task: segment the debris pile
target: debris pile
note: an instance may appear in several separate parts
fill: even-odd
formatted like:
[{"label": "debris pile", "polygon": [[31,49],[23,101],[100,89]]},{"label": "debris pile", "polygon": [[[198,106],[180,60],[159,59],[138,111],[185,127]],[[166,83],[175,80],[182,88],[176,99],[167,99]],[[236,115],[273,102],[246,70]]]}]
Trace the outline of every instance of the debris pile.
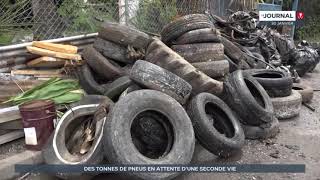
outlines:
[{"label": "debris pile", "polygon": [[[275,137],[279,131],[279,120],[298,116],[302,101],[308,103],[312,98],[309,89],[302,84],[292,84],[298,78],[290,76],[295,72],[302,76],[299,62],[304,61],[307,71],[311,71],[319,61],[319,56],[309,47],[296,48],[286,39],[269,29],[257,28],[253,13],[238,12],[233,14],[225,21],[219,17],[200,14],[194,14],[181,17],[165,26],[161,33],[161,39],[150,36],[131,27],[109,22],[103,24],[93,45],[86,47],[79,57],[74,48],[63,46],[62,50],[56,45],[38,42],[27,48],[30,52],[55,58],[66,58],[65,62],[76,62],[76,76],[86,95],[79,101],[63,101],[68,107],[58,122],[55,129],[43,150],[46,164],[98,164],[102,163],[119,164],[189,164],[193,156],[196,139],[208,151],[225,159],[239,153],[244,145],[245,139],[265,139]],[[179,175],[179,172],[157,173],[147,173],[127,172],[132,177],[146,179],[171,179]],[[45,93],[35,93],[42,85],[10,100],[21,104],[35,94],[42,95],[32,99],[44,99]],[[56,60],[52,64],[48,57],[28,62],[33,65],[60,68],[67,64]],[[83,174],[57,174],[61,179],[73,178]],[[60,87],[54,86],[52,94],[64,96]],[[297,60],[290,58],[293,54]]]}]

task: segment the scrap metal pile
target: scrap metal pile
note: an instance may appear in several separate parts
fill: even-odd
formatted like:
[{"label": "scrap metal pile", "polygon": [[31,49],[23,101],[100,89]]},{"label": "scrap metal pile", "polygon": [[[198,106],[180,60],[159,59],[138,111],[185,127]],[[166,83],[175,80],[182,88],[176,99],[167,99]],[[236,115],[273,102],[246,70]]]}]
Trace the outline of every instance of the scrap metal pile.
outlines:
[{"label": "scrap metal pile", "polygon": [[[194,14],[181,17],[165,26],[161,33],[161,38],[152,37],[131,27],[109,22],[103,24],[93,45],[86,48],[82,53],[83,65],[78,68],[76,73],[80,84],[87,94],[78,102],[70,104],[69,110],[61,117],[43,152],[46,164],[147,164],[151,165],[162,164],[189,164],[192,159],[196,140],[208,151],[220,157],[226,158],[238,154],[244,145],[245,139],[265,139],[275,137],[279,131],[279,120],[298,116],[302,101],[308,103],[312,98],[312,89],[301,84],[294,84],[295,77],[292,77],[290,72],[297,72],[300,76],[314,69],[319,60],[318,53],[308,46],[296,47],[291,42],[274,31],[266,28],[260,29],[256,27],[253,14],[242,12],[233,13],[226,21],[216,16],[209,16],[202,14]],[[180,172],[156,173],[127,172],[130,176],[143,179],[171,179],[177,176]],[[57,174],[63,179],[80,175],[78,174]]]}]

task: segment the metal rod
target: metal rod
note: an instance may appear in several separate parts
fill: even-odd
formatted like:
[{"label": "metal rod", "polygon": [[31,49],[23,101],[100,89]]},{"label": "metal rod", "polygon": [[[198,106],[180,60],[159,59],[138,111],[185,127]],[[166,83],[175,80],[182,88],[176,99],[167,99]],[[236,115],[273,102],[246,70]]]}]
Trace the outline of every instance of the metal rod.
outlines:
[{"label": "metal rod", "polygon": [[302,104],[309,109],[314,112],[316,111],[316,109],[310,105],[303,102]]}]

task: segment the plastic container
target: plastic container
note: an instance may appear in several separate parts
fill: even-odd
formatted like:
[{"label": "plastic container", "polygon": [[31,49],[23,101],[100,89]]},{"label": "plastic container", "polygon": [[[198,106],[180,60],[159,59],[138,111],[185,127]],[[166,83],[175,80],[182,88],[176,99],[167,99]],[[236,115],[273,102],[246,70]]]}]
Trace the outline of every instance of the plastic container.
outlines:
[{"label": "plastic container", "polygon": [[19,106],[19,109],[21,114],[24,131],[25,132],[26,148],[30,150],[34,150],[38,151],[41,150],[54,130],[54,123],[53,123],[56,118],[56,114],[55,105],[53,101],[49,100],[36,100],[27,102]]}]

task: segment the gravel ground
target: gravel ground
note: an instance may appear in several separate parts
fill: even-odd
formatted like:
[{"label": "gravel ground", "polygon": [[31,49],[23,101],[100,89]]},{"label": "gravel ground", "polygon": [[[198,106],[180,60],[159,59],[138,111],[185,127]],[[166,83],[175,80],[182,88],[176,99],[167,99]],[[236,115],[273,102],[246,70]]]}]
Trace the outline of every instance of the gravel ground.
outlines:
[{"label": "gravel ground", "polygon": [[[199,164],[235,163],[243,163],[248,164],[252,163],[271,164],[306,164],[306,173],[293,174],[281,173],[253,173],[249,174],[245,173],[224,174],[214,173],[194,173],[184,174],[176,178],[176,180],[196,180],[200,179],[204,180],[219,179],[242,180],[282,180],[286,179],[303,180],[320,180],[320,155],[319,151],[320,147],[320,114],[319,110],[320,102],[320,92],[315,92],[311,105],[316,108],[316,112],[312,112],[303,105],[299,117],[284,121],[280,121],[280,132],[275,138],[262,141],[254,140],[247,140],[245,146],[240,154],[236,156],[226,160],[218,158],[204,149],[199,145],[196,146],[194,157],[192,162]],[[311,74],[307,74],[302,80],[313,87],[315,89],[320,89],[320,66],[318,66],[315,72]],[[110,180],[115,179],[119,179],[120,177],[113,175],[100,175],[94,178],[96,180],[100,180],[105,179]],[[26,179],[53,179],[51,178],[44,178],[44,176],[30,176]],[[0,154],[3,152],[1,149]]]}]

